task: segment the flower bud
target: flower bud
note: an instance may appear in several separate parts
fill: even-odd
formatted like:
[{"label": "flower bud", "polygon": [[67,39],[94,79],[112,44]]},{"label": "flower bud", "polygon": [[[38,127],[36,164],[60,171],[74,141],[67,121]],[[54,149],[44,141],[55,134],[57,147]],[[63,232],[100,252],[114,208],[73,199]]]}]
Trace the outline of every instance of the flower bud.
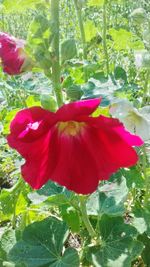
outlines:
[{"label": "flower bud", "polygon": [[32,68],[32,64],[31,60],[27,55],[24,49],[25,43],[25,41],[20,39],[17,39],[5,33],[1,32],[0,33],[0,63],[2,66],[4,72],[10,75],[16,75],[31,69]]}]

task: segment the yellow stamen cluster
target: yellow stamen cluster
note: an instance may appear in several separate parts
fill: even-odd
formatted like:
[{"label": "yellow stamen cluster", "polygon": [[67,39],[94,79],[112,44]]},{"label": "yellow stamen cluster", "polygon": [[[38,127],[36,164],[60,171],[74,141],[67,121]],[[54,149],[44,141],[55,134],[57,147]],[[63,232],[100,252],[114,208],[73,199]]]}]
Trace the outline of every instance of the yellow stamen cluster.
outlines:
[{"label": "yellow stamen cluster", "polygon": [[75,136],[80,133],[83,128],[85,125],[85,123],[83,122],[70,121],[66,122],[60,122],[58,123],[58,127],[59,133],[63,133],[67,135],[74,136]]}]

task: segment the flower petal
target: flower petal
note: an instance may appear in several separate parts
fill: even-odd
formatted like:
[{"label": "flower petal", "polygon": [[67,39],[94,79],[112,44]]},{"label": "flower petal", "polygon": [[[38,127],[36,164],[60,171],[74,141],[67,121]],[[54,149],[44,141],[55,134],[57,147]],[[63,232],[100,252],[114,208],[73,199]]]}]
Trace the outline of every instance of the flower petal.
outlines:
[{"label": "flower petal", "polygon": [[95,191],[98,185],[98,177],[97,168],[95,163],[85,145],[82,138],[79,135],[78,137],[68,136],[64,134],[60,134],[55,132],[55,133],[51,140],[52,140],[50,147],[51,154],[49,158],[50,175],[50,179],[58,183],[63,186],[66,186],[68,189],[80,194],[87,194],[91,193]]},{"label": "flower petal", "polygon": [[56,113],[57,119],[60,121],[64,121],[73,120],[77,119],[78,116],[88,116],[92,114],[96,109],[99,105],[101,101],[101,99],[99,98],[97,99],[83,100],[74,102],[67,104],[66,104],[59,108],[59,109]]},{"label": "flower petal", "polygon": [[49,148],[50,132],[47,132],[39,138],[32,142],[24,142],[16,140],[13,136],[13,135],[8,136],[8,141],[11,147],[16,148],[19,153],[24,157],[26,161],[24,165],[22,167],[22,175],[25,181],[29,183],[33,189],[38,189],[47,182],[49,178],[48,165]]},{"label": "flower petal", "polygon": [[[111,131],[116,132],[117,135],[119,136],[127,143],[131,146],[140,146],[144,144],[143,140],[138,136],[133,134],[132,134],[126,130],[123,124],[117,119],[105,117],[105,116],[102,115],[96,118],[88,118],[87,120],[93,127],[100,128],[104,129],[109,132]],[[111,138],[111,135],[110,136]]]},{"label": "flower petal", "polygon": [[[11,123],[10,127],[11,135],[14,135],[15,139],[22,139],[22,140],[30,142],[38,138],[43,134],[49,129],[51,125],[55,123],[55,116],[52,112],[45,110],[40,107],[33,107],[19,111]],[[9,141],[9,135],[8,137],[8,143]]]},{"label": "flower petal", "polygon": [[[105,127],[103,123],[103,127],[97,129],[93,127],[89,128],[85,133],[84,137],[85,145],[89,150],[90,154],[92,155],[97,167],[99,175],[99,179],[101,180],[108,179],[112,173],[116,172],[119,168],[124,167],[129,167],[136,164],[138,160],[138,157],[136,151],[129,144],[124,137],[122,139],[122,136],[112,128]],[[98,119],[101,120],[101,118]]]}]

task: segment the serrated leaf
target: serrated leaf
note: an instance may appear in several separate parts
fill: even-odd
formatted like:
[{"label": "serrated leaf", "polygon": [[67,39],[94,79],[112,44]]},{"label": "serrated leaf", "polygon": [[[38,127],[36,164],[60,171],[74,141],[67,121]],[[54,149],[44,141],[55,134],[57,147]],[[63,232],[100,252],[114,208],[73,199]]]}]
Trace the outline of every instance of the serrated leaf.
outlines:
[{"label": "serrated leaf", "polygon": [[101,246],[94,246],[90,248],[87,254],[87,257],[94,266],[99,267],[117,267],[115,266],[124,267],[131,267],[131,263],[141,252],[143,248],[143,244],[134,240],[137,236],[137,232],[135,228],[129,225],[124,223],[123,219],[121,217],[117,217],[115,218],[104,215],[103,215],[99,223],[99,229],[101,238],[100,243],[101,241]]},{"label": "serrated leaf", "polygon": [[64,242],[65,242],[68,235],[68,231],[67,227],[65,223],[53,217],[49,217],[42,221],[34,223],[25,228],[22,236],[22,240],[16,243],[16,244],[11,250],[9,254],[9,260],[17,264],[24,264],[30,267],[57,266],[61,266],[65,267],[69,261],[72,262],[73,267],[79,267],[79,260],[77,252],[74,249],[66,250],[62,256],[62,251]]}]

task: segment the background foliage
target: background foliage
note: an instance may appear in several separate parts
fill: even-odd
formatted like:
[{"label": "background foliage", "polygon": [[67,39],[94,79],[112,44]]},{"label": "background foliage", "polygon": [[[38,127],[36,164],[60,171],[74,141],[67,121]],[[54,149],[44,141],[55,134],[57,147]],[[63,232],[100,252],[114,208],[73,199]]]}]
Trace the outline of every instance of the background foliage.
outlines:
[{"label": "background foliage", "polygon": [[[42,106],[48,109],[51,100],[50,96],[54,96],[50,72],[52,61],[52,52],[49,47],[53,37],[50,13],[50,2],[45,0],[28,0],[18,1],[0,0],[0,30],[26,40],[28,53],[32,56],[33,60],[38,61],[32,73],[27,73],[20,76],[11,77],[0,71],[0,185],[1,189],[0,196],[0,266],[13,267],[44,267],[53,266],[70,267],[85,266],[116,267],[138,267],[150,266],[149,250],[150,246],[150,169],[148,161],[149,153],[149,143],[145,143],[145,149],[141,148],[138,152],[140,160],[136,166],[129,169],[123,169],[113,175],[109,181],[101,183],[97,191],[87,198],[87,212],[91,223],[96,230],[98,237],[98,241],[92,240],[85,227],[81,214],[78,196],[53,183],[49,182],[39,190],[34,191],[20,178],[20,167],[23,161],[19,155],[8,147],[5,136],[9,133],[9,123],[20,108],[35,106]],[[109,106],[116,98],[122,99],[127,98],[138,108],[149,105],[150,97],[149,91],[150,87],[150,2],[145,0],[135,1],[115,0],[111,1],[101,0],[81,0],[77,1],[67,0],[60,0],[60,21],[61,87],[67,100],[87,99],[102,96],[102,107],[97,110],[95,115],[102,114],[110,117]],[[81,31],[80,14],[84,28],[84,35]],[[136,61],[136,52],[140,56]],[[75,8],[78,1],[78,9]]]}]

